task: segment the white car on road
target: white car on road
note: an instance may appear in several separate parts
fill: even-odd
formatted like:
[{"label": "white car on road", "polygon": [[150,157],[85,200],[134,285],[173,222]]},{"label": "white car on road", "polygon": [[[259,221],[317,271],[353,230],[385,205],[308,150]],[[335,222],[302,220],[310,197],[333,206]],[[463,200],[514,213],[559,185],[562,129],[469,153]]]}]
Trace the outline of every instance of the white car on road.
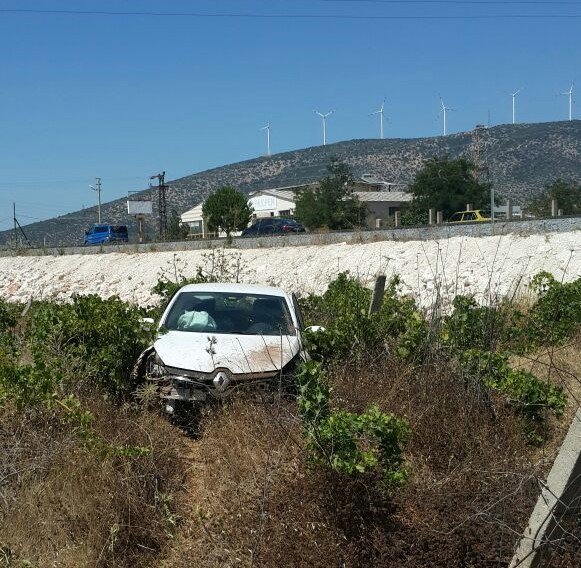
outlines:
[{"label": "white car on road", "polygon": [[252,285],[208,283],[185,285],[172,298],[160,319],[157,340],[139,357],[134,371],[138,380],[158,385],[160,395],[166,402],[166,410],[173,413],[176,401],[202,401],[210,397],[223,397],[236,389],[250,385],[259,386],[276,383],[293,374],[297,364],[306,358],[301,335],[304,325],[296,297],[278,288]]}]

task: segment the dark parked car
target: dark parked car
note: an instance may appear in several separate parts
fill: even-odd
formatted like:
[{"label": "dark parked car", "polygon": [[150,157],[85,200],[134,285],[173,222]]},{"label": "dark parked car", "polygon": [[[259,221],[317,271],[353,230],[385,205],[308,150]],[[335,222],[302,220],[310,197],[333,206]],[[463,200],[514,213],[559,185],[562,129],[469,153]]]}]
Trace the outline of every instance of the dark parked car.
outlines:
[{"label": "dark parked car", "polygon": [[249,228],[244,229],[241,236],[245,237],[273,235],[280,235],[294,233],[305,232],[305,227],[296,221],[297,220],[286,218],[267,218],[269,217],[257,219]]}]

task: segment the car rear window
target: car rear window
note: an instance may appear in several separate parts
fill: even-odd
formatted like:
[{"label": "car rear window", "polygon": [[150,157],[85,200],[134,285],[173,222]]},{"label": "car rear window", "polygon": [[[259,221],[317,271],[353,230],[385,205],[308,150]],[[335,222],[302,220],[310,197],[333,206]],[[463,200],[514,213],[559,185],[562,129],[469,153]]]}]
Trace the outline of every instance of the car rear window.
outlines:
[{"label": "car rear window", "polygon": [[163,323],[164,327],[170,330],[210,333],[217,333],[251,335],[295,335],[296,332],[286,300],[280,296],[254,294],[192,291],[178,293]]}]

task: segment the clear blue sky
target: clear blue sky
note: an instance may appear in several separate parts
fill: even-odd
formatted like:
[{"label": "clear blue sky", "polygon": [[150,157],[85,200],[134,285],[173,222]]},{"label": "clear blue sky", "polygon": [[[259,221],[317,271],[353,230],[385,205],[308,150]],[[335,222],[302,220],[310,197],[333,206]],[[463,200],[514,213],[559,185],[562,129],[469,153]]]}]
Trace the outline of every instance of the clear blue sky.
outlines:
[{"label": "clear blue sky", "polygon": [[[388,98],[386,137],[421,137],[441,133],[438,93],[456,111],[449,114],[449,132],[464,131],[487,121],[490,110],[492,124],[511,122],[510,90],[524,88],[517,101],[517,121],[530,122],[561,120],[567,117],[567,98],[559,95],[574,80],[581,86],[581,2],[414,2],[285,0],[0,0],[0,161],[0,229],[10,227],[14,200],[22,223],[95,204],[95,194],[87,188],[97,175],[103,178],[103,201],[126,195],[127,191],[146,187],[148,175],[164,169],[170,179],[265,153],[265,133],[258,128],[271,121],[273,153],[320,144],[322,128],[312,109],[336,111],[328,123],[328,142],[378,136],[378,119],[368,115]],[[32,13],[2,11],[11,9],[186,13],[218,13],[370,16],[376,19],[217,17]],[[502,19],[387,19],[396,16],[456,16],[550,15],[579,17]]]}]

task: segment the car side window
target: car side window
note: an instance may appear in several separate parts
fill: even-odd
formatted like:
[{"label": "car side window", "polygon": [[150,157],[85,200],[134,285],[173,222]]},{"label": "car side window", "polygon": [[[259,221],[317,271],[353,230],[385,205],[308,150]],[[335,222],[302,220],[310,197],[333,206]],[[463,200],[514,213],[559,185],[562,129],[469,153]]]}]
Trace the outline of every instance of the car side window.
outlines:
[{"label": "car side window", "polygon": [[475,220],[476,215],[472,212],[468,212],[470,213],[464,213],[463,221],[470,221]]},{"label": "car side window", "polygon": [[450,217],[450,221],[460,221],[462,218],[462,214],[460,213],[455,213]]}]

